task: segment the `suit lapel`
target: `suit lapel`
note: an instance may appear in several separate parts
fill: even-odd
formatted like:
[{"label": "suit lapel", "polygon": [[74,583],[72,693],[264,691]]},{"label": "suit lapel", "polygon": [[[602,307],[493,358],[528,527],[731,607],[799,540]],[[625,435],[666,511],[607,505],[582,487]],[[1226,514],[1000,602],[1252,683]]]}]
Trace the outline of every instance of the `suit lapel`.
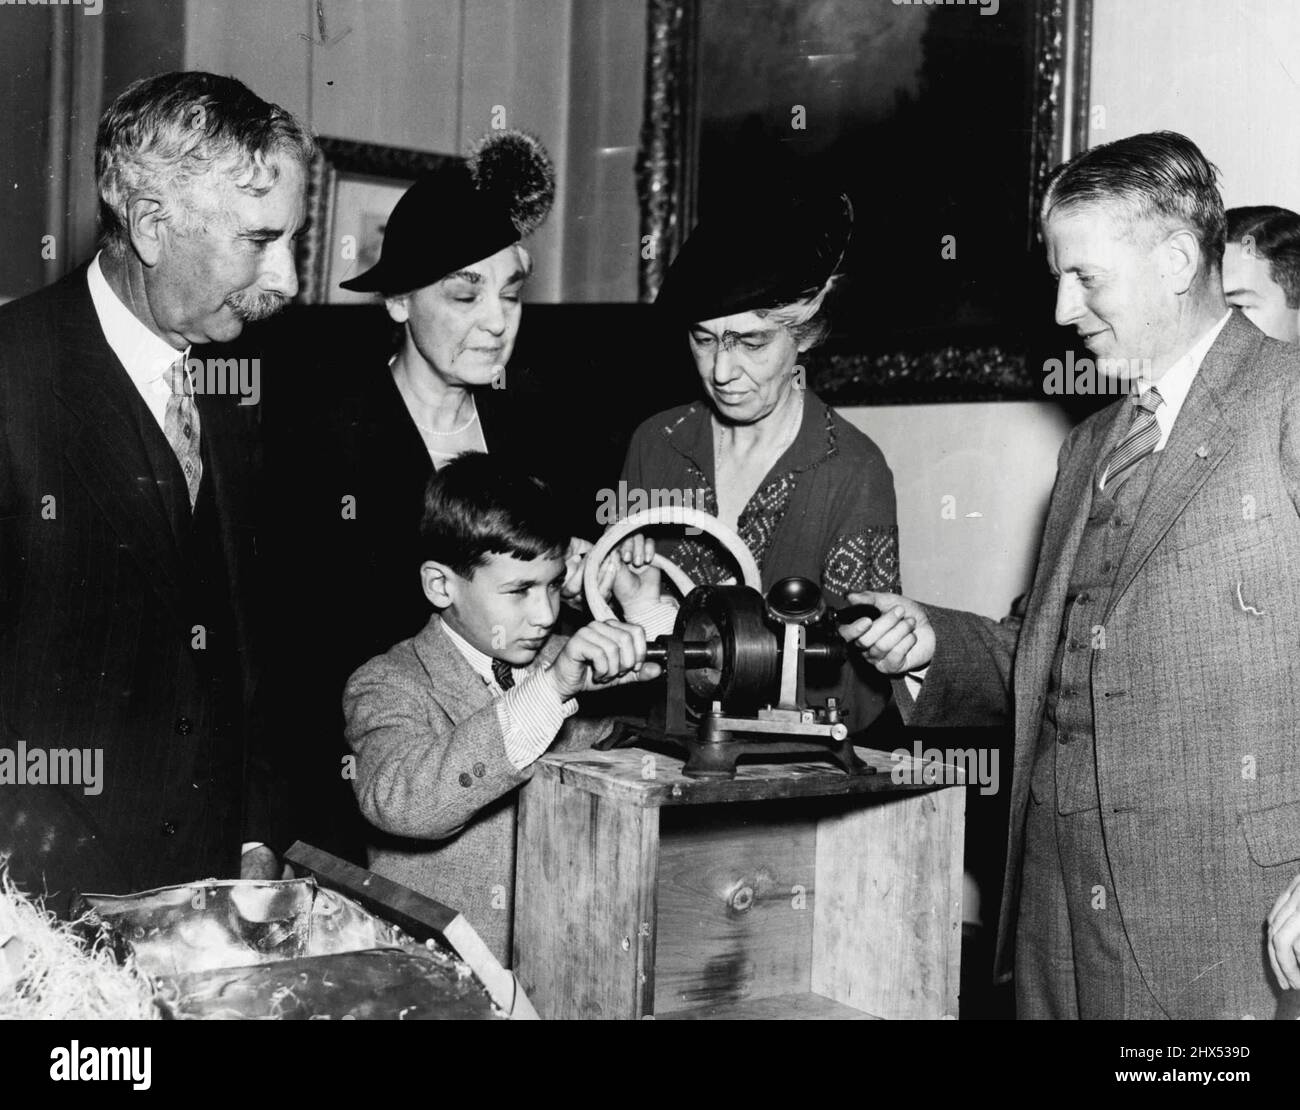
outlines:
[{"label": "suit lapel", "polygon": [[444,633],[440,616],[434,614],[421,632],[414,639],[414,650],[439,695],[439,703],[454,725],[458,725],[491,703],[493,698],[488,686]]},{"label": "suit lapel", "polygon": [[1024,728],[1017,728],[1018,735],[1027,730],[1032,744],[1037,732],[1036,702],[1046,688],[1061,626],[1069,580],[1091,506],[1092,485],[1100,465],[1124,433],[1128,422],[1125,407],[1121,402],[1110,419],[1104,415],[1094,423],[1087,438],[1075,446],[1058,478],[1049,508],[1033,595],[1033,606],[1027,618],[1025,634],[1018,652],[1016,709]]},{"label": "suit lapel", "polygon": [[1196,375],[1164,449],[1160,452],[1151,482],[1135,520],[1130,539],[1120,563],[1110,605],[1112,611],[1162,537],[1169,530],[1192,497],[1232,448],[1236,436],[1225,416],[1219,397],[1226,396],[1229,384],[1239,365],[1254,353],[1260,335],[1235,311],[1205,358]]},{"label": "suit lapel", "polygon": [[76,419],[65,446],[65,457],[109,523],[161,593],[173,605],[179,604],[180,590],[179,569],[180,555],[169,516],[156,486],[153,469],[140,432],[140,402],[133,383],[108,346],[93,307],[83,268],[70,276],[55,362],[54,391]]}]

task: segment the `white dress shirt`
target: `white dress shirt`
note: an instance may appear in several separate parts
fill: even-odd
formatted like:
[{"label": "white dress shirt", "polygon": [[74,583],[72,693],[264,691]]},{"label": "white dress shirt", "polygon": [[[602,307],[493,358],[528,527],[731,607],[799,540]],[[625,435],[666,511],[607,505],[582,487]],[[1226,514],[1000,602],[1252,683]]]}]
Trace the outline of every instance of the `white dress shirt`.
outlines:
[{"label": "white dress shirt", "polygon": [[160,428],[164,428],[166,408],[172,393],[166,372],[181,358],[188,358],[190,347],[178,351],[144,325],[111,289],[102,271],[100,251],[88,267],[87,278],[92,302],[109,346],[123,366]]},{"label": "white dress shirt", "polygon": [[[545,669],[536,660],[527,667],[510,666],[516,684],[508,691],[502,691],[492,672],[493,658],[469,643],[444,620],[441,626],[451,642],[497,698],[498,714],[506,756],[516,768],[521,770],[533,763],[549,748],[566,719],[574,714],[578,707],[575,699],[561,699],[552,681],[545,676]],[[678,608],[668,600],[630,607],[625,617],[628,622],[642,624],[648,640],[672,630]]]},{"label": "white dress shirt", "polygon": [[1143,395],[1153,386],[1157,388],[1164,403],[1157,408],[1155,413],[1160,432],[1160,438],[1154,450],[1158,452],[1163,450],[1201,364],[1211,347],[1232,315],[1230,310],[1155,382],[1143,376],[1138,377],[1136,383],[1139,395]]}]

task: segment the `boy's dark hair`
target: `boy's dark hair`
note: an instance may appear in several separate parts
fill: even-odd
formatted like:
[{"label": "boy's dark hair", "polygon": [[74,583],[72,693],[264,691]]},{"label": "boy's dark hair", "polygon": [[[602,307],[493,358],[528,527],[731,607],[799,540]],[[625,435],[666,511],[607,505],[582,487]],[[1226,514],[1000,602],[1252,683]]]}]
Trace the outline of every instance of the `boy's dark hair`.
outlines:
[{"label": "boy's dark hair", "polygon": [[495,553],[510,555],[525,561],[551,555],[563,556],[570,537],[554,495],[546,483],[483,453],[471,452],[456,457],[431,477],[426,488],[420,531],[421,560],[440,562],[467,579]]},{"label": "boy's dark hair", "polygon": [[1227,243],[1240,243],[1244,248],[1269,262],[1270,278],[1285,292],[1287,308],[1300,308],[1300,215],[1290,210],[1275,206],[1249,206],[1230,209],[1227,213]]}]

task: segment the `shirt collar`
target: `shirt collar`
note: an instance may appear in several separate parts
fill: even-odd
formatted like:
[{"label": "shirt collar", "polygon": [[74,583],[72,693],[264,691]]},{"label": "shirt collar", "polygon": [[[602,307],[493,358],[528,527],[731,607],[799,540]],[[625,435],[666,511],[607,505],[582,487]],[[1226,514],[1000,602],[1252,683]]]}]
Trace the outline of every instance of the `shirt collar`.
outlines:
[{"label": "shirt collar", "polygon": [[[799,429],[794,440],[772,469],[785,473],[799,472],[818,464],[837,453],[836,435],[829,408],[810,390],[804,390],[803,411]],[[708,474],[712,471],[714,433],[711,410],[707,403],[698,401],[688,406],[672,424],[663,426],[661,433],[671,447],[693,462],[701,473]]]},{"label": "shirt collar", "polygon": [[451,627],[447,621],[442,620],[442,629],[455,648],[459,651],[475,672],[488,683],[495,683],[492,668],[492,657],[473,646]]},{"label": "shirt collar", "polygon": [[180,358],[187,358],[190,350],[189,345],[182,351],[177,350],[143,324],[112,290],[101,268],[102,252],[98,252],[87,270],[87,280],[92,301],[108,344],[138,387],[158,379]]},{"label": "shirt collar", "polygon": [[1211,347],[1230,318],[1232,313],[1230,308],[1219,321],[1206,333],[1154,383],[1142,375],[1138,377],[1135,398],[1143,396],[1153,387],[1157,388],[1164,403],[1157,412],[1158,417],[1164,416],[1164,426],[1171,427],[1181,409],[1200,366]]}]

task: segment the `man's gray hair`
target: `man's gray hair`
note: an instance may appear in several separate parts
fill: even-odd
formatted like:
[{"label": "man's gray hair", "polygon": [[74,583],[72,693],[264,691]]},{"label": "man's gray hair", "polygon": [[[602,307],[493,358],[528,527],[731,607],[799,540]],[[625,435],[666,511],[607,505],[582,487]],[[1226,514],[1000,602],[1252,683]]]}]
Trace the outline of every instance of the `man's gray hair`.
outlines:
[{"label": "man's gray hair", "polygon": [[200,72],[175,72],[138,80],[121,93],[103,114],[98,127],[95,160],[104,248],[114,255],[126,251],[130,242],[128,208],[133,199],[143,194],[163,200],[166,217],[186,229],[202,223],[203,213],[195,210],[190,187],[195,180],[213,172],[224,173],[237,188],[258,196],[267,193],[279,175],[273,159],[286,156],[306,167],[315,155],[315,143],[307,129],[288,111],[262,100],[236,79]]},{"label": "man's gray hair", "polygon": [[1194,231],[1209,271],[1221,269],[1225,232],[1225,211],[1218,183],[1218,170],[1189,138],[1175,132],[1163,131],[1132,136],[1090,149],[1058,167],[1048,179],[1040,215],[1044,224],[1053,211],[1095,204],[1108,205],[1118,210],[1131,225],[1143,223],[1161,228],[1180,227]]}]

